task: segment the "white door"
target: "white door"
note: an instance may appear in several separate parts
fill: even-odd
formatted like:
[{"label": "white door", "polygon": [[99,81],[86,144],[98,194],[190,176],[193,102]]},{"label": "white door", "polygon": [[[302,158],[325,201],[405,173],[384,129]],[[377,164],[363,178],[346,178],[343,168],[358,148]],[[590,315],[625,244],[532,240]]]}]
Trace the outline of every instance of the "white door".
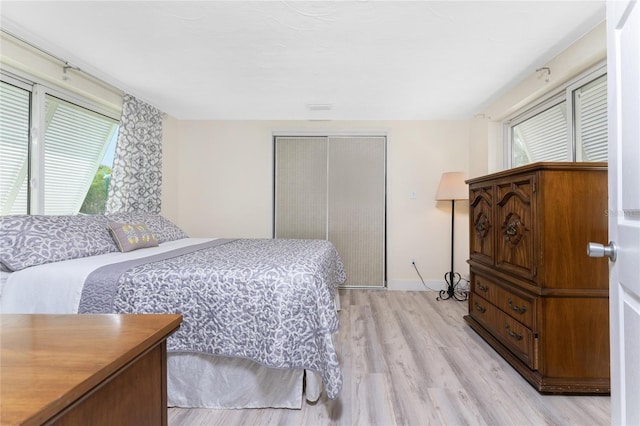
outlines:
[{"label": "white door", "polygon": [[611,390],[611,403],[612,425],[640,425],[640,6],[637,1],[608,1],[607,10],[609,120],[609,227],[610,238],[617,246],[617,261],[610,263]]}]

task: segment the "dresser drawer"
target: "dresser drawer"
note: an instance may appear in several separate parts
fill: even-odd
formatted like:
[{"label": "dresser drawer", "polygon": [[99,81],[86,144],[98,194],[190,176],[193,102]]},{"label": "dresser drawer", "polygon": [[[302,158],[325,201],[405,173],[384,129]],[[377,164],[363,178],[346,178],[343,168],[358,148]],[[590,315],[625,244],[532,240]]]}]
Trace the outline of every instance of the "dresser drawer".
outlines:
[{"label": "dresser drawer", "polygon": [[512,352],[532,369],[537,369],[537,358],[536,354],[534,333],[524,325],[503,312],[484,298],[474,293],[470,293],[470,315],[482,325],[494,336],[499,340]]},{"label": "dresser drawer", "polygon": [[472,288],[474,292],[488,301],[513,318],[527,327],[533,329],[536,298],[534,297],[519,296],[512,291],[483,276],[474,273],[472,276]]}]

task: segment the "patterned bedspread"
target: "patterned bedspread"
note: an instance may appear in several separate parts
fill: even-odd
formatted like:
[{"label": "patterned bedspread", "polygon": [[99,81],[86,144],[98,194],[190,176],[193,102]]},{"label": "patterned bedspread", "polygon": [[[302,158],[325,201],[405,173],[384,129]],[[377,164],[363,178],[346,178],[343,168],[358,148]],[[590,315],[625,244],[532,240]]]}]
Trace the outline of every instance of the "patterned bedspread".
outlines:
[{"label": "patterned bedspread", "polygon": [[[328,397],[333,399],[337,397],[342,387],[342,379],[332,336],[340,326],[334,303],[334,297],[338,285],[345,280],[343,265],[333,245],[325,240],[240,239],[175,257],[138,265],[117,274],[115,280],[112,313],[182,313],[183,325],[167,340],[167,350],[179,352],[201,352],[215,355],[247,358],[271,368],[297,368],[315,370],[321,375]],[[92,291],[84,288],[81,302],[81,312],[92,312],[84,297]]]}]

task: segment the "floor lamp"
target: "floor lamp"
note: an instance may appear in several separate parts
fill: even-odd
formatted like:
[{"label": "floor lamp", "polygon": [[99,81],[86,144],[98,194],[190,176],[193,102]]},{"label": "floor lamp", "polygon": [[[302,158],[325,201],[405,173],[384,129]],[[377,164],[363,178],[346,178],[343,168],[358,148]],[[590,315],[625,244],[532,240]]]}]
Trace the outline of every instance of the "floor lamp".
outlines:
[{"label": "floor lamp", "polygon": [[460,301],[468,300],[468,291],[464,290],[459,290],[457,287],[461,280],[460,274],[454,271],[454,221],[455,201],[469,198],[468,188],[465,182],[465,175],[461,172],[447,172],[442,174],[436,196],[436,200],[441,201],[451,201],[451,267],[449,272],[445,273],[444,277],[447,284],[447,289],[439,292],[438,300],[454,299]]}]

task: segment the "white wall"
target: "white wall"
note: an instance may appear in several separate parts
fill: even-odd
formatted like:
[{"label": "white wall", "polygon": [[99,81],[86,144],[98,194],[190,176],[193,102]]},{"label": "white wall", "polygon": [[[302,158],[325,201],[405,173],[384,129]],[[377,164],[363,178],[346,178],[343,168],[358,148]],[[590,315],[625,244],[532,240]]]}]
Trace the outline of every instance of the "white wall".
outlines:
[{"label": "white wall", "polygon": [[[388,135],[387,158],[387,265],[389,287],[393,289],[421,288],[418,277],[410,262],[414,258],[424,278],[439,289],[450,264],[450,202],[436,202],[434,198],[441,174],[446,171],[468,172],[470,125],[467,121],[340,121],[323,122],[303,121],[184,121],[168,118],[164,124],[164,156],[163,213],[176,222],[192,236],[243,237],[271,237],[273,214],[273,134],[279,132],[384,132]],[[468,238],[468,202],[457,202],[456,207],[456,221],[455,270],[467,274]],[[413,192],[416,199],[409,198]]]}]

